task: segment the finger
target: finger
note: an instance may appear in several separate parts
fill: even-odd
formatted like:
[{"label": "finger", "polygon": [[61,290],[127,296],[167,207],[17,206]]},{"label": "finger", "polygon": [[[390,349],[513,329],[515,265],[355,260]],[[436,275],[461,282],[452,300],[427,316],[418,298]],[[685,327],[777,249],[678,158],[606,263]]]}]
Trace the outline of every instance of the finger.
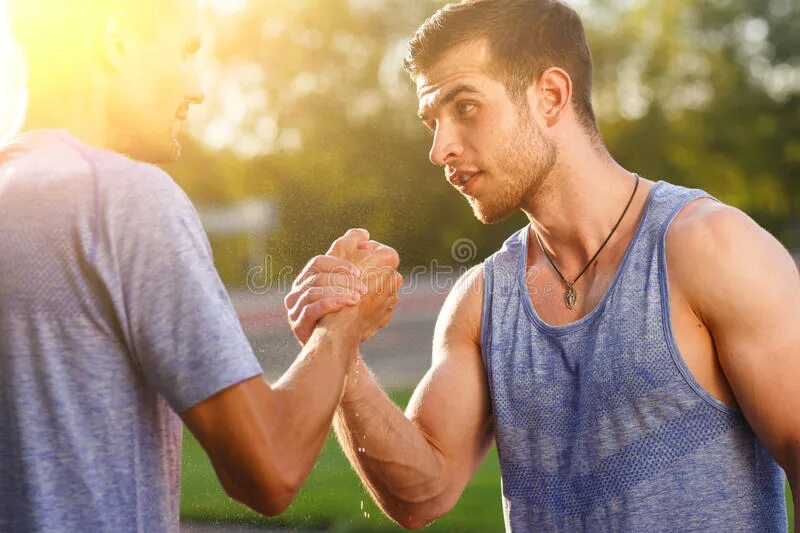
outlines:
[{"label": "finger", "polygon": [[354,239],[358,241],[369,240],[370,236],[369,231],[365,229],[361,228],[351,228],[345,233],[344,238],[347,239]]},{"label": "finger", "polygon": [[305,291],[299,299],[294,307],[290,310],[289,315],[290,320],[298,320],[304,309],[324,299],[337,300],[343,300],[345,305],[356,305],[361,299],[361,294],[358,292],[337,287],[311,287]]},{"label": "finger", "polygon": [[311,287],[313,288],[306,288],[303,290],[295,293],[295,300],[292,306],[287,306],[287,314],[290,322],[294,322],[297,321],[304,307],[316,300],[313,293],[318,293],[321,298],[322,288]]},{"label": "finger", "polygon": [[318,255],[308,262],[301,273],[295,281],[298,285],[307,278],[312,275],[327,272],[350,273],[356,276],[360,276],[361,272],[359,268],[351,262],[336,256],[322,255]]},{"label": "finger", "polygon": [[386,267],[382,267],[380,278],[377,286],[376,291],[380,291],[379,294],[390,295],[394,295],[401,289],[403,282],[403,277],[395,271]]},{"label": "finger", "polygon": [[338,311],[345,307],[347,303],[344,299],[338,298],[325,298],[303,308],[298,320],[298,322],[303,328],[314,327],[320,319],[327,315]]},{"label": "finger", "polygon": [[402,288],[404,281],[404,279],[402,275],[396,272],[395,273],[393,277],[393,286],[394,290],[393,292],[397,292]]},{"label": "finger", "polygon": [[400,263],[400,259],[399,255],[395,249],[391,247],[383,245],[382,247],[377,250],[377,252],[380,256],[380,260],[385,261],[385,264],[396,270]]},{"label": "finger", "polygon": [[368,240],[359,243],[357,248],[360,250],[374,250],[382,244],[377,241],[372,240]]},{"label": "finger", "polygon": [[330,255],[338,255],[357,248],[360,243],[369,240],[369,233],[366,229],[356,228],[347,231],[344,236],[337,239],[333,242],[327,253]]},{"label": "finger", "polygon": [[360,292],[365,295],[367,291],[367,286],[362,282],[361,278],[348,273],[328,273],[327,272],[313,275],[307,278],[298,286],[292,292],[302,292],[312,287],[332,287],[347,291]]},{"label": "finger", "polygon": [[[304,268],[300,275],[294,280],[292,288],[289,294],[284,298],[284,305],[286,309],[290,309],[294,307],[301,294],[310,286],[314,285],[317,278],[323,273],[333,272],[334,273],[340,273],[345,276],[351,276],[351,280],[347,286],[352,287],[360,288],[359,282],[361,274],[361,270],[350,262],[335,257],[325,256],[317,256],[310,261]],[[324,284],[325,277],[320,284]]]},{"label": "finger", "polygon": [[378,243],[378,246],[367,250],[366,253],[358,262],[363,271],[367,267],[387,267],[396,270],[400,263],[399,254],[391,247]]}]

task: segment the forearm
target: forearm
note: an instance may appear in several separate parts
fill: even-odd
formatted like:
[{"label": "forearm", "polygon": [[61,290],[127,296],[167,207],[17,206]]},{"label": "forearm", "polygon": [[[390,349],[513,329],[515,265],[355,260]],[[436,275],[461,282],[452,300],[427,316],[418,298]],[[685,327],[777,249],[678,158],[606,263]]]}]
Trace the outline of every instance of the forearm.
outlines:
[{"label": "forearm", "polygon": [[334,427],[345,454],[381,507],[387,514],[406,527],[420,527],[450,509],[441,501],[446,489],[446,478],[442,456],[421,430],[405,416],[380,387],[366,365],[357,358],[347,378],[344,395],[334,420]]},{"label": "forearm", "polygon": [[328,434],[334,413],[342,396],[344,380],[351,361],[357,351],[359,340],[356,330],[334,320],[321,323],[294,363],[273,387],[276,420],[280,423],[272,439],[274,451],[281,460],[289,478],[303,482],[314,464]]}]

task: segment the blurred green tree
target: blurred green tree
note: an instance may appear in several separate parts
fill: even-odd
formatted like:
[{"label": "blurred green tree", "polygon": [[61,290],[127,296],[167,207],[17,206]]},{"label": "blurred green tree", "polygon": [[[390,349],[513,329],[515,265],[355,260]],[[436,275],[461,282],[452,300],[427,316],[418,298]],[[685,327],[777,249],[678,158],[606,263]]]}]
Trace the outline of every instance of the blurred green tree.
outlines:
[{"label": "blurred green tree", "polygon": [[[396,246],[407,269],[434,259],[450,264],[450,243],[463,236],[476,242],[479,260],[493,252],[512,230],[526,223],[521,215],[488,229],[477,222],[462,199],[427,160],[429,138],[417,121],[414,88],[400,67],[407,38],[424,19],[445,2],[430,0],[289,0],[245,3],[242,9],[213,17],[210,49],[213,54],[208,103],[183,160],[169,168],[195,201],[226,203],[252,195],[270,197],[279,210],[280,226],[266,238],[275,266],[299,266],[350,226],[368,227],[375,238]],[[627,167],[651,178],[704,188],[721,199],[745,210],[792,248],[800,247],[800,8],[796,0],[587,0],[573,3],[584,17],[596,64],[595,101],[603,134],[612,153]],[[219,262],[235,266],[223,269],[230,284],[244,283],[239,246],[214,242]]]}]

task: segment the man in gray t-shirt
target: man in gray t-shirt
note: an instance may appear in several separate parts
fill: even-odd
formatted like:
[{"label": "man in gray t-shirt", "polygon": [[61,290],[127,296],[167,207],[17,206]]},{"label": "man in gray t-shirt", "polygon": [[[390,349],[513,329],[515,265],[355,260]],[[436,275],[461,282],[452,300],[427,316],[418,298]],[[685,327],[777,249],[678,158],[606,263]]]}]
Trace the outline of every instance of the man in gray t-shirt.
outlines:
[{"label": "man in gray t-shirt", "polygon": [[[357,343],[387,322],[395,301],[397,257],[393,250],[371,242],[364,230],[352,230],[333,246],[345,260],[319,259],[327,271],[336,262],[351,286],[334,305],[343,311],[322,321],[293,366],[273,388],[264,379],[214,267],[210,247],[191,202],[166,173],[143,161],[166,161],[178,155],[177,129],[190,104],[202,101],[190,60],[200,43],[193,30],[191,1],[17,0],[13,21],[30,66],[28,131],[0,148],[0,531],[175,531],[178,526],[181,417],[205,448],[227,493],[261,513],[277,514],[287,506],[309,472],[324,441]],[[362,267],[387,267],[382,275],[393,289],[366,293],[354,263]],[[61,63],[80,56],[75,66]],[[63,98],[56,102],[54,83]]]}]

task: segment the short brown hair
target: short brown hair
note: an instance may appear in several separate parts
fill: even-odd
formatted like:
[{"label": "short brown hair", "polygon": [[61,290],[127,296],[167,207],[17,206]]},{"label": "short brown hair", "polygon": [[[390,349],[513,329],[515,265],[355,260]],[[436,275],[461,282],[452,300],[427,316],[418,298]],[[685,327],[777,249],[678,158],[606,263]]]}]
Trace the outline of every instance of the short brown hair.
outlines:
[{"label": "short brown hair", "polygon": [[488,40],[491,56],[493,73],[517,101],[523,101],[526,90],[546,69],[554,66],[562,68],[569,74],[573,84],[573,103],[580,121],[590,132],[596,132],[597,128],[591,98],[593,69],[591,55],[580,16],[560,0],[465,0],[460,3],[451,3],[439,10],[424,23],[409,42],[408,53],[403,63],[405,69],[414,78],[434,66],[448,50],[465,43],[482,39]]}]

